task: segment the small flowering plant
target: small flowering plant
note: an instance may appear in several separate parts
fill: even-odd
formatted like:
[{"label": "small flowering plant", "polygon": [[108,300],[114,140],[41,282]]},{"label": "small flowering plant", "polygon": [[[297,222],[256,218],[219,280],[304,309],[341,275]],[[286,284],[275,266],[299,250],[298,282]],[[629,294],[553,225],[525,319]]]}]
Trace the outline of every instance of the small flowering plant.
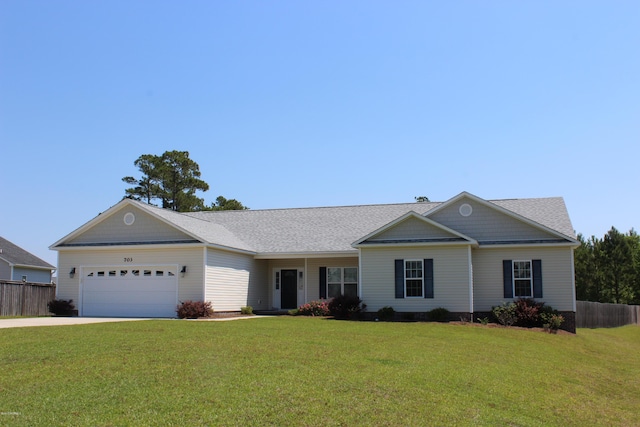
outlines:
[{"label": "small flowering plant", "polygon": [[298,309],[297,315],[312,316],[328,316],[330,313],[327,301],[323,300],[319,300],[317,301],[312,301],[308,303],[301,305]]}]

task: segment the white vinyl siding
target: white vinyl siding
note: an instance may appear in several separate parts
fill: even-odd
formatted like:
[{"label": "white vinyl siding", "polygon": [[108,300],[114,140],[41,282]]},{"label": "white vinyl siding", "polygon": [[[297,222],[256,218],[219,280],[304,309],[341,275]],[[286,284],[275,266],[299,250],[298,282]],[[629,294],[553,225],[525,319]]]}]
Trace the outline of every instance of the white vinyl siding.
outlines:
[{"label": "white vinyl siding", "polygon": [[[99,243],[141,242],[193,240],[193,238],[170,226],[133,206],[125,206],[102,221],[66,243],[74,244]],[[135,213],[135,221],[133,225],[127,226],[124,222],[124,215],[129,212]]]},{"label": "white vinyl siding", "polygon": [[503,274],[503,260],[527,260],[540,259],[542,271],[542,285],[543,297],[538,299],[555,309],[563,311],[573,311],[572,249],[568,247],[534,247],[530,248],[502,248],[492,249],[488,248],[474,249],[472,253],[474,277],[474,297],[475,311],[490,311],[493,306],[499,305],[504,301]]},{"label": "white vinyl siding", "polygon": [[[527,239],[557,239],[558,237],[537,228],[513,217],[481,204],[468,199],[464,199],[429,216],[429,218],[478,241],[507,241]],[[462,204],[469,204],[472,208],[472,215],[465,217],[460,214],[459,209]]]},{"label": "white vinyl siding", "polygon": [[[469,276],[468,247],[462,246],[430,247],[376,248],[365,248],[361,250],[361,271],[362,293],[361,298],[367,305],[368,311],[376,311],[385,306],[392,306],[397,312],[426,312],[438,307],[443,307],[452,312],[469,312]],[[433,259],[434,271],[434,298],[395,298],[395,291],[394,260],[399,259],[407,260],[424,259]]]},{"label": "white vinyl siding", "polygon": [[383,240],[424,239],[447,238],[458,237],[438,227],[416,218],[407,218],[407,219],[397,224],[391,228],[367,240],[369,242],[373,242]]},{"label": "white vinyl siding", "polygon": [[207,249],[207,256],[206,281],[205,290],[206,300],[211,302],[214,311],[239,311],[242,307],[250,305],[255,309],[263,309],[268,307],[268,283],[267,262],[263,260],[255,260],[252,256],[212,249]]},{"label": "white vinyl siding", "polygon": [[[81,309],[80,286],[82,266],[99,267],[97,266],[132,268],[139,266],[168,265],[187,266],[187,272],[184,278],[178,273],[178,301],[184,301],[189,300],[202,301],[204,297],[203,287],[204,273],[203,248],[181,248],[177,246],[153,249],[140,249],[131,247],[86,248],[59,251],[59,266],[56,293],[58,299],[73,299],[78,309]],[[72,279],[69,274],[71,268],[76,268],[76,273]],[[125,263],[125,258],[130,261]]]}]

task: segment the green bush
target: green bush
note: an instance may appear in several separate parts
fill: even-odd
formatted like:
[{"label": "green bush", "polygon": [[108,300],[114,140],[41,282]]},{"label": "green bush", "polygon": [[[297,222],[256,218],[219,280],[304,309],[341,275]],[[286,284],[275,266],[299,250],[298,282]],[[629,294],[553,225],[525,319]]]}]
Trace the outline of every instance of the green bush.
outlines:
[{"label": "green bush", "polygon": [[360,317],[360,314],[366,310],[366,305],[356,296],[339,295],[330,301],[328,306],[331,315],[339,319],[355,319]]},{"label": "green bush", "polygon": [[52,314],[60,316],[69,316],[73,314],[75,309],[75,306],[72,299],[68,300],[54,299],[47,304],[48,309]]},{"label": "green bush", "polygon": [[439,307],[434,309],[429,312],[429,320],[439,322],[448,320],[450,311],[445,308]]},{"label": "green bush", "polygon": [[243,306],[245,307],[241,307],[241,314],[246,315],[251,315],[253,314],[253,310],[252,306]]},{"label": "green bush", "polygon": [[192,319],[205,317],[211,317],[213,314],[213,310],[211,302],[195,301],[188,300],[183,302],[177,306],[176,311],[179,318],[184,319]]},{"label": "green bush", "polygon": [[549,330],[550,332],[554,332],[558,330],[564,321],[565,320],[563,316],[559,314],[555,313],[542,313],[541,316],[543,323],[544,328]]},{"label": "green bush", "polygon": [[292,316],[296,316],[299,315],[299,312],[297,308],[295,309],[288,310],[288,314]]},{"label": "green bush", "polygon": [[329,305],[327,301],[323,300],[313,301],[302,305],[297,309],[297,315],[312,316],[327,316],[330,314]]},{"label": "green bush", "polygon": [[499,323],[505,326],[511,326],[515,323],[517,319],[516,308],[516,304],[512,302],[511,303],[503,302],[500,306],[492,307],[492,312],[498,322]]},{"label": "green bush", "polygon": [[542,320],[540,316],[544,306],[544,302],[539,302],[531,298],[520,298],[515,301],[516,309],[515,311],[517,319],[515,325],[529,328],[542,326]]},{"label": "green bush", "polygon": [[489,321],[489,318],[487,317],[483,317],[485,318],[481,318],[477,319],[479,323],[481,323],[483,325],[488,325]]},{"label": "green bush", "polygon": [[381,320],[382,321],[390,321],[394,320],[395,314],[395,310],[390,306],[386,306],[384,307],[383,307],[377,311],[377,319]]}]

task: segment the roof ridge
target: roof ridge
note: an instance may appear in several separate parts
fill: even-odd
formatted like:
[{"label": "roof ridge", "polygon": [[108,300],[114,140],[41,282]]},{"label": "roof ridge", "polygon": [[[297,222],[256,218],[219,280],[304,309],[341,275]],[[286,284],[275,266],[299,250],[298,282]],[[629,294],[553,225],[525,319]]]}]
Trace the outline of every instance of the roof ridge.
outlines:
[{"label": "roof ridge", "polygon": [[430,204],[437,205],[444,202],[407,202],[405,203],[389,203],[367,204],[346,205],[326,206],[312,206],[302,207],[280,208],[251,209],[241,210],[217,210],[219,211],[209,210],[187,212],[181,212],[185,214],[212,214],[230,212],[258,212],[279,211],[302,210],[336,209],[348,208],[367,207],[393,206],[414,205],[422,204],[420,205]]}]

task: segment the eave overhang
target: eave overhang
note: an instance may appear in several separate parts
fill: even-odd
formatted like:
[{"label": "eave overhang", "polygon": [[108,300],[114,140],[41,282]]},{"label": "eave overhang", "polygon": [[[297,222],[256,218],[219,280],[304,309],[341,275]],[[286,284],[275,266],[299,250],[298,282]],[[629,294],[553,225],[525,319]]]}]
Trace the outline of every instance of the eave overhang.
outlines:
[{"label": "eave overhang", "polygon": [[447,240],[441,239],[435,240],[413,239],[401,240],[376,241],[370,242],[365,242],[353,246],[360,249],[378,247],[391,247],[389,246],[397,247],[401,246],[406,247],[410,246],[413,247],[419,246],[423,247],[436,246],[440,247],[445,246],[464,246],[479,247],[476,242],[465,240]]},{"label": "eave overhang", "polygon": [[322,251],[314,252],[310,251],[302,252],[264,252],[258,253],[253,257],[256,259],[294,259],[317,258],[333,258],[356,257],[358,256],[358,250],[346,250],[344,251]]},{"label": "eave overhang", "polygon": [[556,240],[528,240],[506,241],[493,241],[487,242],[479,241],[479,248],[503,248],[526,247],[566,247],[575,248],[580,246],[579,242],[574,242],[567,239],[560,239]]}]

